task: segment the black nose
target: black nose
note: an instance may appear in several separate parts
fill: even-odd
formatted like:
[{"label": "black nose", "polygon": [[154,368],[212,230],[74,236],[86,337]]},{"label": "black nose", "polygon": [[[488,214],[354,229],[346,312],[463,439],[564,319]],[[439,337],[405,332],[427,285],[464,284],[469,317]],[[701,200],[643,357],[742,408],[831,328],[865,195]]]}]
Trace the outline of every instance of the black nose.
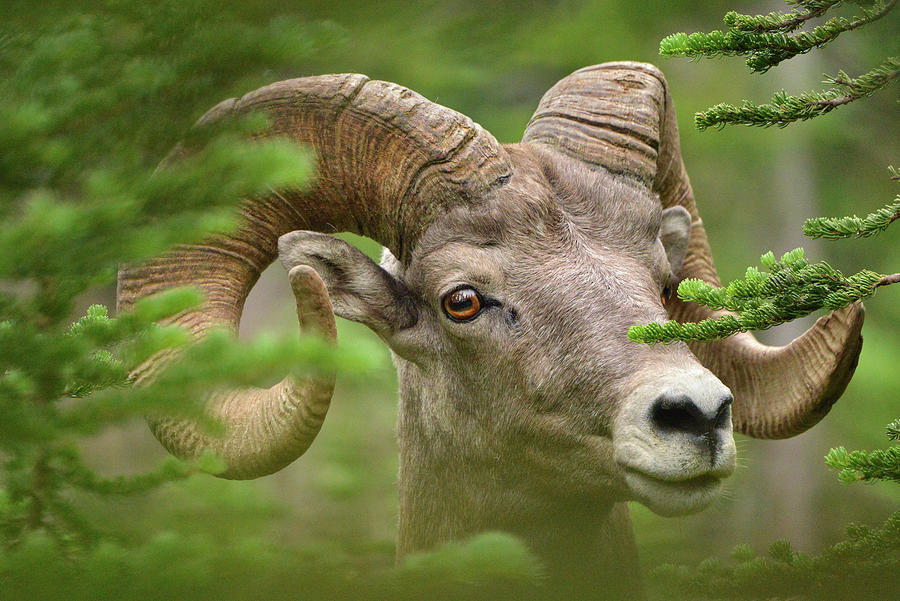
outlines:
[{"label": "black nose", "polygon": [[726,428],[730,420],[730,406],[733,399],[731,395],[726,395],[718,399],[718,403],[710,403],[711,407],[706,411],[702,410],[689,396],[664,394],[654,401],[651,411],[651,420],[660,431],[685,432],[699,437],[707,435],[718,429]]}]

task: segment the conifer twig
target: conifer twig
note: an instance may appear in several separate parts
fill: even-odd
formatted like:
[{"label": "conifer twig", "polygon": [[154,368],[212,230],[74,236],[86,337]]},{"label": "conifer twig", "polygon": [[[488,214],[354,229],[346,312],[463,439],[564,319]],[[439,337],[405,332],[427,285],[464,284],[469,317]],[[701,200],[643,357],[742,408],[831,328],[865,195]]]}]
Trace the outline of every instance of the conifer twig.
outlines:
[{"label": "conifer twig", "polygon": [[822,16],[826,11],[841,4],[843,0],[818,0],[816,1],[799,3],[807,10],[804,12],[795,10],[790,13],[771,12],[767,15],[747,15],[731,11],[724,16],[724,23],[730,27],[749,32],[770,32],[774,31],[789,32],[795,30],[811,19]]},{"label": "conifer twig", "polygon": [[805,92],[797,96],[789,96],[783,91],[775,94],[770,103],[758,105],[746,100],[740,107],[725,103],[721,103],[695,114],[695,124],[700,131],[712,126],[721,127],[730,124],[751,125],[765,127],[775,125],[782,127],[799,120],[807,120],[829,112],[837,107],[871,95],[900,78],[900,58],[890,57],[869,72],[853,79],[842,71],[835,77],[826,76],[825,82],[838,87],[822,92]]},{"label": "conifer twig", "polygon": [[[683,56],[691,58],[699,58],[729,55],[734,56],[748,56],[747,64],[751,71],[762,73],[783,61],[829,43],[845,32],[853,30],[882,18],[895,7],[896,0],[877,0],[870,8],[860,7],[861,14],[850,19],[839,17],[831,19],[811,30],[789,35],[778,28],[778,19],[768,22],[764,16],[758,24],[771,26],[762,31],[746,31],[733,25],[727,32],[715,30],[708,33],[676,33],[663,38],[660,43],[660,55],[665,56]],[[739,15],[735,13],[725,21],[750,26],[748,22],[738,19]]]},{"label": "conifer twig", "polygon": [[627,334],[630,340],[647,343],[716,340],[741,332],[766,329],[809,314],[820,309],[835,310],[872,296],[878,287],[900,281],[900,276],[886,276],[865,269],[848,277],[824,262],[810,263],[805,259],[803,249],[799,248],[787,253],[778,261],[770,251],[760,258],[768,273],[752,267],[748,268],[744,279],[731,282],[728,286],[719,288],[699,279],[686,279],[679,284],[678,295],[682,301],[695,302],[714,310],[726,310],[734,313],[693,323],[666,322],[632,326]]},{"label": "conifer twig", "polygon": [[836,239],[842,239],[854,237],[861,238],[874,236],[882,232],[892,223],[900,218],[900,194],[894,201],[863,218],[854,215],[840,218],[831,218],[823,217],[808,219],[803,226],[803,234],[811,238]]},{"label": "conifer twig", "polygon": [[889,275],[883,276],[874,286],[878,287],[899,283],[900,283],[900,273],[897,273]]}]

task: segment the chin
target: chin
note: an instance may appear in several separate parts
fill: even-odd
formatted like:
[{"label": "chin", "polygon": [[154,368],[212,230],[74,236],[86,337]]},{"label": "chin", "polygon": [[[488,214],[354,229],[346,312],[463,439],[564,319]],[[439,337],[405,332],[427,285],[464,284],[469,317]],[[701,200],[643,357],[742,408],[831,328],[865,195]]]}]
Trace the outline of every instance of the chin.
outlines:
[{"label": "chin", "polygon": [[634,498],[658,515],[669,517],[686,515],[698,512],[708,507],[720,494],[722,483],[721,478],[709,475],[677,480],[660,478],[633,470],[628,470],[624,476]]}]

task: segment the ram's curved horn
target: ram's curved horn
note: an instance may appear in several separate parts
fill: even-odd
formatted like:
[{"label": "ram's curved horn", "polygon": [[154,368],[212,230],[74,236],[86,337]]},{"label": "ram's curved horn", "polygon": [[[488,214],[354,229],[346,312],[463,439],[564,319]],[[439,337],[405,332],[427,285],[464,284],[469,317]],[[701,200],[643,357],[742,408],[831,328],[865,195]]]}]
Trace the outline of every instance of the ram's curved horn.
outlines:
[{"label": "ram's curved horn", "polygon": [[[219,104],[200,120],[201,124],[250,111],[263,111],[270,117],[270,135],[283,135],[310,146],[318,158],[315,188],[307,193],[284,191],[245,203],[242,225],[234,235],[216,237],[201,245],[181,247],[169,254],[120,272],[118,305],[125,310],[142,297],[173,286],[192,285],[204,290],[207,301],[201,310],[176,318],[198,336],[213,326],[227,326],[237,331],[245,299],[262,270],[276,258],[278,236],[294,230],[349,231],[372,237],[389,248],[399,258],[405,258],[433,217],[449,205],[478,202],[486,191],[509,177],[510,167],[504,150],[491,135],[463,115],[435,104],[398,85],[347,73],[283,81]],[[150,419],[152,430],[166,448],[180,457],[191,457],[208,448],[219,453],[228,465],[225,478],[252,478],[274,472],[300,456],[316,436],[330,401],[334,378],[324,377],[307,381],[287,379],[269,389],[236,390],[210,396],[209,410],[227,425],[226,437],[209,437],[188,420]],[[334,319],[327,293],[315,272],[296,268],[290,274],[301,323],[334,337]],[[141,367],[135,375],[139,379],[149,376],[161,361],[157,357]]]},{"label": "ram's curved horn", "polygon": [[[680,276],[700,278],[720,286],[702,221],[696,210],[693,194],[681,157],[675,115],[665,79],[656,67],[643,63],[617,62],[584,68],[563,79],[544,95],[526,130],[523,142],[543,144],[586,164],[630,177],[658,193],[664,207],[682,205],[691,213],[693,224],[690,246]],[[844,390],[853,373],[861,347],[860,331],[864,314],[860,304],[818,319],[813,327],[784,348],[761,345],[751,334],[740,334],[719,342],[689,343],[697,358],[731,388],[735,398],[733,418],[736,430],[759,438],[784,438],[799,434],[821,420]],[[697,321],[713,315],[706,308],[690,303],[669,303],[669,316],[680,321]]]}]

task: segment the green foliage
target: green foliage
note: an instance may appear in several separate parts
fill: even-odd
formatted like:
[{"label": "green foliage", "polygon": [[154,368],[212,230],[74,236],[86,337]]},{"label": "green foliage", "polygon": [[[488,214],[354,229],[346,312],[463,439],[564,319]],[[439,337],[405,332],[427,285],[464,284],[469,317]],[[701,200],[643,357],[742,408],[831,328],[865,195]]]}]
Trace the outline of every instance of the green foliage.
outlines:
[{"label": "green foliage", "polygon": [[290,601],[332,599],[352,599],[382,601],[433,599],[437,600],[490,599],[508,600],[558,598],[552,591],[539,589],[541,577],[534,559],[522,544],[507,535],[488,533],[414,557],[396,570],[384,565],[376,569],[354,562],[354,558],[335,550],[278,545],[255,536],[233,540],[217,541],[208,535],[161,532],[139,547],[126,547],[114,541],[105,541],[75,556],[64,554],[51,538],[34,532],[14,550],[0,550],[0,579],[4,601],[64,598],[75,601],[101,599],[134,600],[159,599],[199,601],[261,599]]},{"label": "green foliage", "polygon": [[890,440],[895,441],[900,441],[900,419],[893,421],[893,422],[887,426],[887,435]]},{"label": "green foliage", "polygon": [[331,25],[308,25],[294,17],[275,17],[255,24],[244,15],[242,3],[189,0],[182,2],[103,2],[101,10],[74,9],[34,23],[16,21],[14,13],[34,14],[33,10],[11,11],[3,29],[0,65],[4,78],[0,143],[6,149],[16,149],[0,158],[4,188],[13,183],[27,189],[39,184],[57,188],[81,185],[90,178],[86,168],[154,166],[205,110],[232,94],[243,93],[268,80],[265,71],[292,66],[309,57],[316,48],[339,40],[342,32]]},{"label": "green foliage", "polygon": [[[900,512],[896,512],[878,530],[855,524],[847,529],[848,539],[830,547],[817,556],[795,552],[788,541],[779,541],[770,546],[768,558],[758,556],[745,544],[732,552],[732,566],[713,558],[701,562],[695,570],[684,566],[664,566],[655,573],[667,596],[683,599],[789,599],[804,600],[883,599],[893,597],[900,586]],[[884,276],[865,269],[848,278],[824,262],[809,263],[800,248],[776,260],[771,251],[760,259],[767,272],[748,267],[745,278],[720,289],[700,280],[682,281],[678,291],[680,299],[735,313],[697,323],[680,324],[676,322],[631,327],[629,338],[643,342],[668,342],[676,340],[711,340],[744,331],[764,329],[822,309],[835,310],[872,295],[877,287],[900,282],[900,274]],[[856,2],[862,15],[851,19],[833,18],[821,26],[796,34],[792,32],[844,2],[827,0],[793,1],[799,8],[791,12],[752,16],[729,12],[724,19],[729,32],[669,36],[660,43],[660,54],[689,56],[746,55],[751,71],[762,72],[796,55],[824,45],[843,33],[881,18],[894,8],[895,1]],[[746,101],[740,107],[722,103],[694,116],[698,129],[729,124],[769,126],[810,119],[873,93],[900,78],[900,61],[890,57],[878,67],[854,80],[842,71],[825,81],[836,88],[792,97],[781,91],[770,104],[759,105]],[[881,480],[900,482],[900,445],[881,450],[848,452],[843,446],[832,449],[825,459],[844,482]],[[900,216],[900,196],[894,202],[864,217],[809,219],[803,231],[809,237],[832,239],[875,236]],[[895,421],[886,428],[889,439],[900,439],[900,422]]]},{"label": "green foliage", "polygon": [[884,281],[885,276],[866,270],[847,277],[825,262],[810,263],[805,258],[803,248],[798,248],[783,255],[779,261],[769,251],[759,259],[766,272],[750,266],[743,280],[736,280],[721,289],[699,279],[686,279],[678,286],[678,296],[683,301],[699,303],[713,310],[726,310],[737,314],[705,319],[697,323],[680,323],[676,321],[631,326],[627,335],[631,340],[644,343],[669,342],[681,340],[711,340],[724,338],[739,332],[765,329],[809,314],[820,309],[836,310],[871,296]]},{"label": "green foliage", "polygon": [[[900,275],[881,275],[865,269],[847,278],[824,261],[810,263],[804,258],[802,249],[795,249],[776,262],[771,252],[760,258],[768,273],[749,267],[744,279],[735,281],[723,288],[717,288],[701,280],[687,279],[678,286],[679,299],[734,313],[693,323],[666,322],[631,326],[628,335],[631,340],[648,343],[721,339],[740,332],[766,329],[807,315],[821,309],[836,310],[873,295],[877,287],[899,282]],[[711,57],[721,55],[748,55],[750,70],[761,72],[814,47],[821,47],[841,33],[880,19],[894,8],[895,0],[857,3],[862,16],[852,19],[834,18],[809,32],[787,35],[844,2],[826,0],[788,2],[801,7],[793,12],[753,16],[730,12],[725,17],[729,32],[674,34],[661,40],[660,53],[665,56]],[[837,87],[825,92],[808,92],[796,97],[777,92],[770,104],[758,105],[745,100],[740,108],[723,102],[696,114],[695,123],[698,129],[729,124],[783,127],[792,122],[814,118],[845,104],[872,94],[900,77],[900,61],[892,56],[865,75],[852,79],[843,71],[825,81]],[[865,217],[817,218],[806,221],[804,232],[808,237],[833,239],[873,236],[882,232],[900,216],[900,199],[899,195],[895,201]]]},{"label": "green foliage", "polygon": [[802,7],[789,13],[771,12],[766,15],[746,15],[732,11],[727,13],[724,18],[725,25],[744,32],[788,32],[793,31],[802,26],[806,21],[820,16],[828,10],[841,4],[842,0],[807,0],[803,1],[788,2]]},{"label": "green foliage", "polygon": [[[725,15],[724,22],[729,28],[728,32],[715,31],[708,33],[679,33],[668,36],[660,42],[660,54],[664,56],[683,56],[695,58],[729,55],[748,56],[747,64],[751,71],[761,73],[785,60],[824,46],[841,34],[880,19],[894,8],[897,0],[879,0],[869,3],[856,2],[861,15],[848,19],[841,17],[833,18],[809,31],[790,33],[831,9],[846,3],[838,0],[793,1],[802,8],[788,13],[774,13],[753,16],[730,12]],[[774,125],[782,127],[799,120],[807,120],[827,113],[838,107],[869,96],[900,78],[900,59],[889,57],[872,70],[854,79],[841,70],[837,76],[827,76],[824,82],[835,87],[826,91],[812,91],[793,96],[783,91],[775,94],[769,104],[757,104],[745,99],[740,106],[724,103],[717,104],[695,115],[695,123],[699,130],[714,126],[721,128],[728,124],[736,124],[766,127]]]},{"label": "green foliage", "polygon": [[746,100],[739,107],[726,103],[717,104],[695,115],[695,125],[701,130],[711,127],[723,127],[728,124],[752,125],[766,127],[774,125],[784,127],[795,121],[811,119],[829,112],[838,107],[871,95],[893,82],[900,76],[900,60],[892,57],[887,59],[880,65],[861,76],[853,79],[841,70],[836,77],[826,76],[824,83],[837,86],[829,90],[805,92],[797,96],[789,95],[783,91],[775,94],[770,103],[759,105]]},{"label": "green foliage", "polygon": [[407,558],[392,576],[403,591],[415,591],[430,599],[459,599],[461,590],[470,589],[472,597],[493,598],[499,595],[503,598],[515,598],[529,589],[543,578],[543,568],[522,542],[509,534],[487,532],[466,541],[448,543],[433,552],[414,555]]},{"label": "green foliage", "polygon": [[[193,417],[215,432],[217,425],[204,415],[203,402],[209,390],[219,386],[259,384],[287,374],[306,375],[312,371],[366,365],[365,350],[341,353],[317,339],[261,339],[240,346],[231,332],[214,332],[194,346],[185,330],[158,324],[196,306],[203,300],[194,290],[173,290],[140,302],[130,311],[111,318],[106,307],[94,304],[76,323],[69,324],[78,295],[96,286],[113,284],[118,265],[158,254],[175,244],[197,241],[210,233],[234,228],[240,199],[276,188],[304,186],[313,172],[309,153],[284,140],[250,140],[266,123],[258,116],[188,133],[189,125],[228,90],[255,80],[254,71],[296,63],[333,33],[333,28],[312,27],[280,16],[260,24],[240,20],[239,6],[196,0],[187,2],[107,2],[97,11],[76,13],[32,27],[11,19],[0,31],[0,276],[6,284],[0,291],[0,471],[0,547],[12,550],[46,534],[68,555],[85,552],[100,540],[72,502],[79,491],[107,495],[142,493],[199,471],[216,473],[225,468],[215,456],[205,456],[189,463],[168,458],[157,469],[136,475],[101,477],[82,458],[78,441],[121,421],[156,412]],[[146,359],[162,351],[180,355],[148,386],[132,387],[129,374]],[[156,162],[182,136],[191,152],[154,173]]]},{"label": "green foliage", "polygon": [[717,560],[707,560],[693,570],[684,566],[665,565],[657,569],[653,575],[663,585],[668,598],[681,599],[751,600],[842,601],[847,599],[876,601],[891,598],[900,583],[900,511],[891,516],[881,528],[873,529],[857,524],[847,529],[848,539],[830,547],[816,557],[794,551],[788,541],[778,541],[769,548],[768,557],[758,556],[744,545],[735,548],[732,566]]},{"label": "green foliage", "polygon": [[[843,447],[839,447],[832,449],[825,458],[826,464],[840,472],[839,477],[844,482],[883,480],[900,483],[900,444],[896,444],[886,449],[878,449],[871,451],[864,451],[860,450],[849,452]],[[900,439],[900,418],[888,425],[886,434],[889,439],[896,442]]]},{"label": "green foliage", "polygon": [[311,28],[279,18],[261,26],[240,25],[232,6],[194,0],[187,3],[109,3],[102,12],[72,15],[34,30],[8,24],[0,54],[0,148],[0,217],[4,217],[0,233],[0,277],[16,279],[53,278],[53,284],[38,282],[34,293],[0,299],[1,305],[21,305],[25,296],[47,318],[58,322],[70,314],[74,297],[91,286],[112,282],[117,264],[157,254],[174,244],[196,240],[209,232],[233,226],[236,199],[253,191],[299,185],[311,176],[311,161],[302,150],[277,139],[255,144],[250,154],[246,135],[264,124],[258,119],[225,125],[226,131],[197,132],[207,142],[199,153],[153,174],[156,163],[186,132],[195,118],[256,69],[290,63],[308,55],[319,34],[305,35]]},{"label": "green foliage", "polygon": [[[900,218],[900,194],[894,201],[863,218],[852,216],[840,218],[815,218],[807,220],[802,230],[806,236],[813,238],[838,239],[856,237],[861,238],[874,236],[884,231],[894,221]],[[898,179],[895,168],[889,167],[894,179]]]},{"label": "green foliage", "polygon": [[804,10],[787,13],[775,13],[765,16],[751,16],[730,12],[723,19],[729,28],[727,32],[717,31],[690,34],[678,33],[666,37],[660,43],[660,54],[667,57],[680,56],[695,58],[729,55],[748,56],[747,64],[751,71],[762,73],[783,61],[816,48],[821,48],[838,37],[841,33],[855,29],[879,19],[892,10],[896,0],[877,0],[869,6],[859,6],[860,15],[850,18],[836,17],[813,29],[792,35],[785,33],[792,31],[809,19],[820,16],[842,2],[803,2]]},{"label": "green foliage", "polygon": [[849,482],[857,480],[888,479],[900,482],[900,446],[895,446],[885,450],[859,451],[848,452],[843,446],[832,449],[826,457],[826,463],[833,468],[842,470],[840,476],[841,480]]}]

